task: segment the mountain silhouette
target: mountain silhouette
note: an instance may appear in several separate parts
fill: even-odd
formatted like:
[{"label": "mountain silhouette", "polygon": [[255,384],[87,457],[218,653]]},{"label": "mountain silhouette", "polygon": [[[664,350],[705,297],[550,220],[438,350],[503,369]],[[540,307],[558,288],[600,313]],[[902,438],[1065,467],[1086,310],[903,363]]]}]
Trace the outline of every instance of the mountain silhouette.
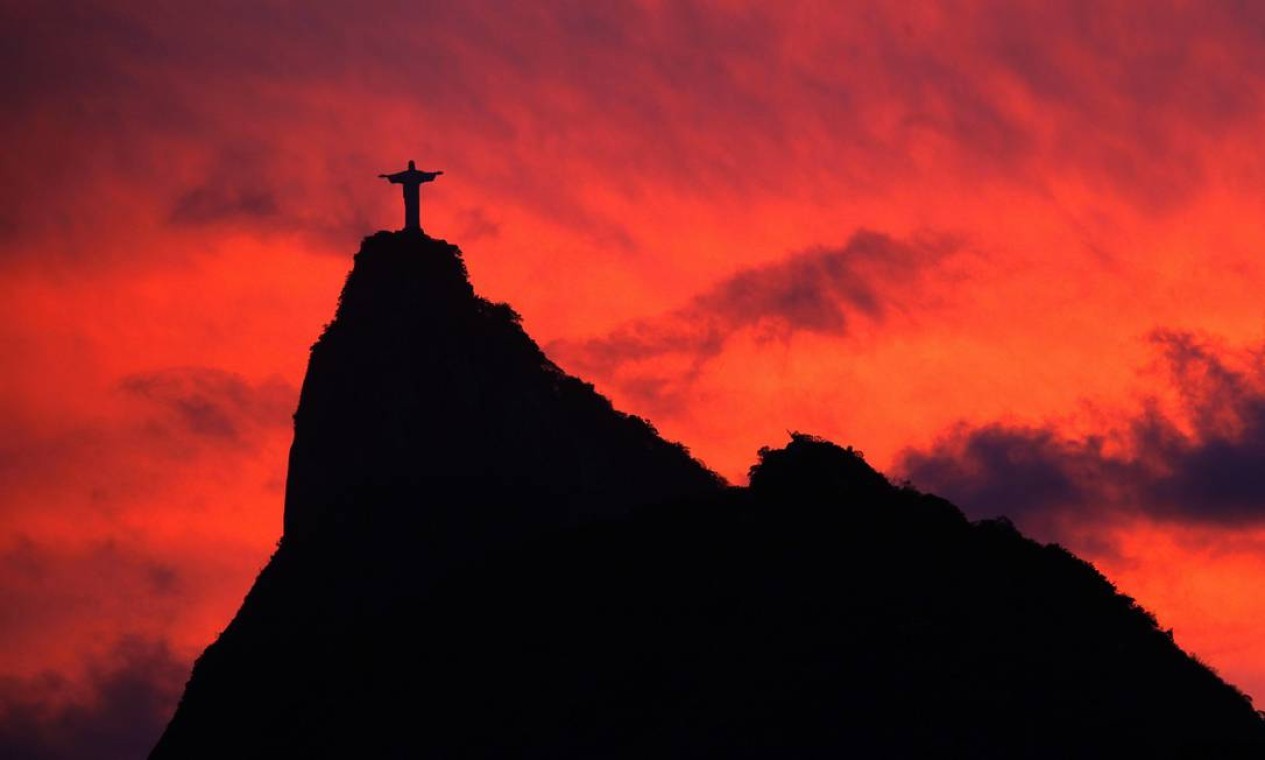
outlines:
[{"label": "mountain silhouette", "polygon": [[464,757],[615,758],[688,757],[1232,758],[1265,756],[1265,724],[1248,699],[1178,648],[1148,613],[1062,547],[1033,543],[1004,521],[970,522],[948,501],[889,483],[854,450],[799,433],[780,449],[761,449],[747,487],[730,487],[644,421],[617,411],[589,385],[557,369],[523,331],[511,308],[475,296],[456,247],[409,230],[366,238],[344,289],[336,316],[314,347],[299,403],[287,485],[284,537],[230,625],[199,659],[180,705],[151,758]]}]

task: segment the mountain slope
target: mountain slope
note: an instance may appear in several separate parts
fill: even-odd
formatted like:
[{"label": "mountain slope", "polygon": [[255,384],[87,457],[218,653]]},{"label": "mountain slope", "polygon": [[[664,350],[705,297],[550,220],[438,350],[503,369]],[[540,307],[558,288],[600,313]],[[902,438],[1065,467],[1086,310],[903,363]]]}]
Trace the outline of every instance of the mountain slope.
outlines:
[{"label": "mountain slope", "polygon": [[297,414],[287,487],[285,537],[315,536],[384,519],[391,534],[400,531],[400,518],[455,506],[515,494],[523,514],[506,516],[514,522],[539,520],[539,506],[521,502],[527,496],[560,512],[553,519],[623,514],[634,504],[713,489],[720,481],[677,446],[662,441],[644,420],[619,413],[587,384],[559,371],[522,330],[512,309],[475,297],[456,247],[415,232],[379,233],[365,240],[341,297],[337,315],[314,347]]},{"label": "mountain slope", "polygon": [[851,450],[801,435],[781,450],[764,450],[747,488],[730,488],[643,422],[616,411],[588,385],[557,370],[522,331],[510,310],[474,296],[455,248],[416,233],[380,233],[364,241],[335,318],[314,348],[298,411],[287,488],[285,536],[232,623],[199,660],[181,705],[152,757],[807,757],[855,754],[868,757],[1260,757],[1265,751],[1265,726],[1245,698],[1179,650],[1146,614],[1087,565],[1058,547],[1035,544],[1002,522],[972,524],[943,499],[892,486]]}]

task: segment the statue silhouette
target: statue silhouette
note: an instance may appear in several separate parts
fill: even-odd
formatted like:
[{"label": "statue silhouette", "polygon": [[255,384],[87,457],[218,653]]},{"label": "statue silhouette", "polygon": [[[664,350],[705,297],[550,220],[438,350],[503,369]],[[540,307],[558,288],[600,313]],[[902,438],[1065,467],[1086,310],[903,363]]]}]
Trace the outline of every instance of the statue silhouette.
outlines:
[{"label": "statue silhouette", "polygon": [[420,184],[433,181],[444,172],[440,171],[431,172],[416,170],[414,160],[409,160],[407,170],[391,174],[378,174],[380,178],[388,179],[391,183],[402,185],[405,208],[405,230],[421,230],[420,221]]}]

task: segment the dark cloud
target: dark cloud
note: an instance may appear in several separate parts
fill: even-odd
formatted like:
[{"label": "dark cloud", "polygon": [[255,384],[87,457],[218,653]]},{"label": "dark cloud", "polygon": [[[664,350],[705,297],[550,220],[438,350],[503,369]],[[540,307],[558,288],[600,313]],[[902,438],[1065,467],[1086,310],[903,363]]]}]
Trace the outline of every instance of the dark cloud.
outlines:
[{"label": "dark cloud", "polygon": [[179,195],[172,205],[169,217],[171,222],[181,225],[205,225],[226,222],[269,223],[276,224],[281,211],[280,199],[281,189],[275,186],[273,178],[279,174],[275,167],[276,159],[264,146],[257,144],[242,144],[223,149],[198,172],[202,176],[195,185]]},{"label": "dark cloud", "polygon": [[[855,319],[878,321],[903,308],[926,269],[959,248],[959,242],[948,236],[927,235],[912,241],[900,241],[880,233],[862,230],[854,234],[843,247],[806,250],[776,262],[736,273],[691,300],[687,305],[662,316],[632,322],[605,336],[582,342],[554,342],[548,351],[580,374],[612,380],[660,405],[680,390],[671,385],[693,382],[704,363],[722,352],[728,339],[740,331],[753,330],[759,339],[785,341],[797,332],[845,336]],[[627,371],[639,363],[663,359],[676,363],[646,368],[659,373],[670,365],[672,380]],[[688,365],[685,373],[678,372],[681,361]]]},{"label": "dark cloud", "polygon": [[[10,652],[37,649],[46,644],[47,631],[60,630],[62,644],[83,652],[113,638],[120,626],[127,630],[166,630],[191,593],[206,593],[207,572],[197,568],[188,552],[153,545],[132,531],[131,535],[116,535],[66,546],[52,539],[39,540],[26,535],[17,535],[0,550],[0,598],[4,599],[5,624],[0,629],[0,646]],[[79,519],[88,524],[98,515],[82,514]]]},{"label": "dark cloud", "polygon": [[122,638],[108,655],[91,662],[82,680],[51,671],[31,679],[0,678],[0,755],[8,760],[129,760],[147,756],[171,715],[188,672],[189,664],[176,658],[165,643],[135,638]]},{"label": "dark cloud", "polygon": [[459,211],[455,220],[458,231],[457,238],[463,241],[473,242],[485,238],[495,238],[501,234],[501,225],[489,216],[485,209],[480,206]]},{"label": "dark cloud", "polygon": [[146,549],[113,538],[91,542],[69,549],[46,542],[39,542],[20,534],[0,555],[0,568],[6,573],[0,587],[15,610],[19,598],[27,603],[26,615],[33,618],[41,614],[34,608],[42,598],[47,603],[62,595],[68,598],[81,592],[70,584],[76,575],[89,579],[103,590],[110,588],[138,590],[148,599],[168,596],[182,590],[183,578],[171,562],[146,553]]},{"label": "dark cloud", "polygon": [[117,391],[97,416],[66,429],[48,431],[15,422],[0,443],[0,504],[9,513],[20,504],[44,510],[77,509],[110,512],[147,493],[151,495],[202,467],[236,468],[289,429],[299,391],[276,376],[256,382],[210,366],[163,369],[130,375],[117,382]]},{"label": "dark cloud", "polygon": [[268,191],[241,185],[221,186],[203,185],[184,194],[177,201],[171,213],[172,221],[185,224],[205,224],[229,219],[250,218],[268,219],[277,215],[278,203],[276,197]]},{"label": "dark cloud", "polygon": [[990,425],[974,429],[961,428],[943,439],[931,451],[906,451],[899,467],[917,486],[948,496],[976,517],[1006,515],[1019,520],[1028,513],[1084,503],[1090,495],[1084,483],[1105,461],[1096,442],[1061,440],[1054,430],[1039,428],[1018,428]]},{"label": "dark cloud", "polygon": [[1265,520],[1265,347],[1242,352],[1234,363],[1227,358],[1229,352],[1191,334],[1163,331],[1152,336],[1180,400],[1176,411],[1161,412],[1159,402],[1149,401],[1144,412],[1123,428],[1102,437],[1066,438],[1052,426],[1023,427],[992,424],[979,427],[960,426],[929,449],[904,451],[896,469],[920,488],[943,494],[977,517],[1006,515],[1029,524],[1068,515],[1103,519],[1129,513],[1218,524],[1238,524]]},{"label": "dark cloud", "polygon": [[238,445],[250,445],[253,431],[287,424],[297,403],[297,393],[293,387],[275,377],[260,383],[252,383],[236,374],[214,368],[188,367],[168,369],[130,375],[120,382],[120,388],[129,396],[147,403],[152,412],[147,429],[167,435],[217,440]]}]

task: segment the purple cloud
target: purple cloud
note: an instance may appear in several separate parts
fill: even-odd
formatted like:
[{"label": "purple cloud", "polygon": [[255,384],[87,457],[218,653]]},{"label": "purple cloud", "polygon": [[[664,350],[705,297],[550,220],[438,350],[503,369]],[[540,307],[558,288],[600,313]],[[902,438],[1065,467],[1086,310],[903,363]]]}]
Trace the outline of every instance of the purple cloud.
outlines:
[{"label": "purple cloud", "polygon": [[1051,426],[1022,427],[999,424],[956,428],[929,449],[904,451],[895,469],[921,489],[937,492],[957,502],[973,517],[1004,515],[1029,524],[1062,514],[1102,520],[1118,514],[1145,514],[1160,518],[1230,525],[1265,521],[1265,349],[1250,350],[1246,366],[1234,366],[1210,344],[1186,333],[1159,331],[1153,336],[1181,399],[1181,410],[1164,414],[1154,402],[1121,430],[1111,431],[1111,447],[1105,437],[1067,438]]},{"label": "purple cloud", "polygon": [[0,678],[0,755],[11,760],[131,760],[147,756],[169,719],[188,674],[189,664],[176,658],[165,643],[124,636],[106,656],[90,662],[85,679],[73,679],[52,671],[30,679]]}]

